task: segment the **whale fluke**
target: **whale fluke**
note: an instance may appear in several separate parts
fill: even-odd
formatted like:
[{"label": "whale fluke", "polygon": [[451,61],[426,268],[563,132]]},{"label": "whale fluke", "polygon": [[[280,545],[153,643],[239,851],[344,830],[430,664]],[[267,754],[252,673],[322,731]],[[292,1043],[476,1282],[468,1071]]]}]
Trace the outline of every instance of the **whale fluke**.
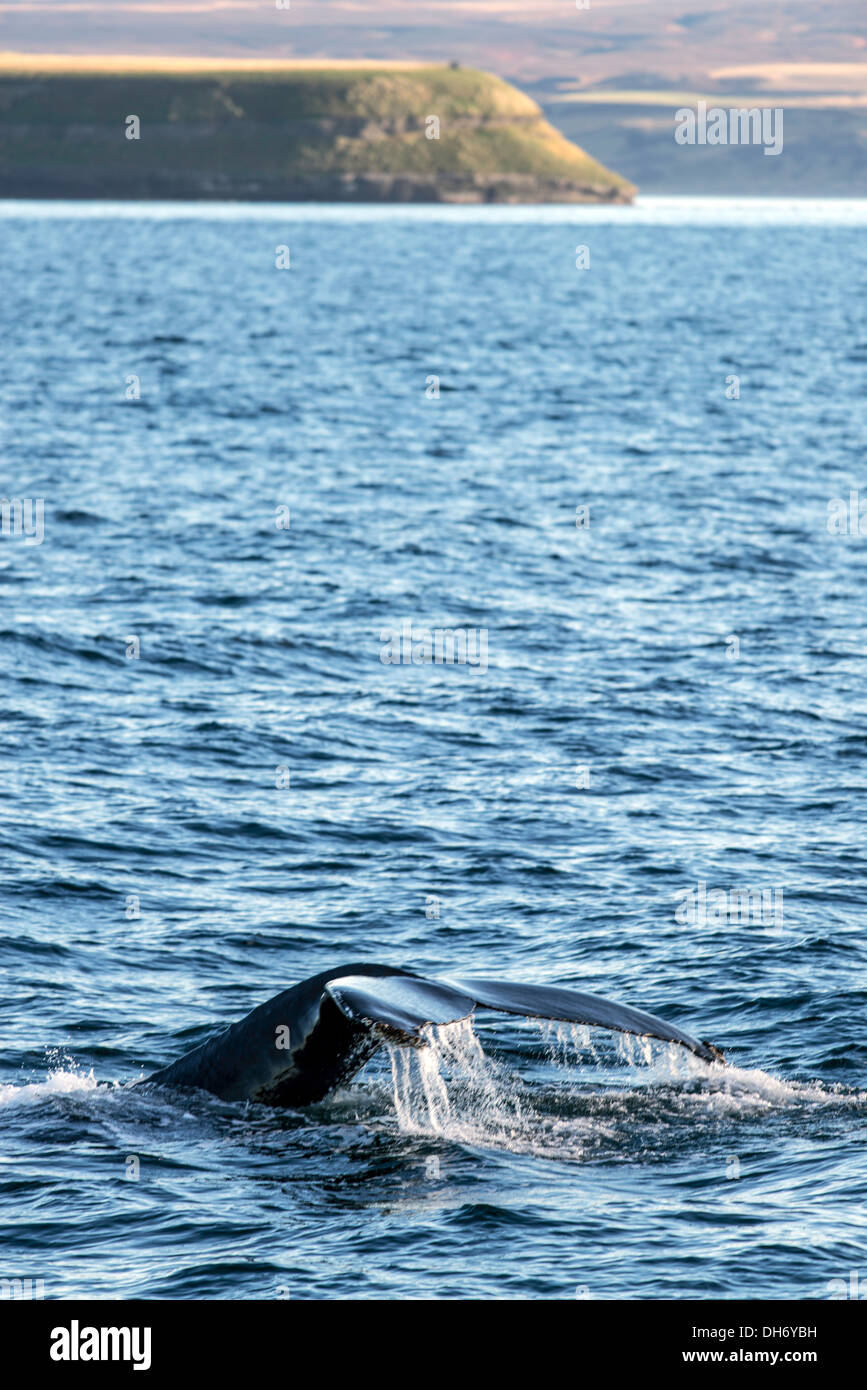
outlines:
[{"label": "whale fluke", "polygon": [[459,1021],[482,1009],[601,1027],[678,1043],[706,1061],[723,1060],[721,1051],[651,1014],[566,987],[534,985],[491,979],[428,979],[412,972],[374,964],[355,964],[319,974],[282,992],[175,1062],[147,1077],[144,1083],[205,1090],[225,1100],[254,1100],[271,1106],[298,1107],[318,1101],[361,1069],[385,1041],[423,1047],[425,1027]]},{"label": "whale fluke", "polygon": [[471,995],[479,1007],[525,1016],[577,1023],[652,1037],[681,1044],[705,1060],[724,1060],[721,1052],[710,1044],[696,1039],[679,1028],[649,1013],[612,1002],[603,998],[564,987],[530,985],[471,977],[466,979],[445,982]]}]

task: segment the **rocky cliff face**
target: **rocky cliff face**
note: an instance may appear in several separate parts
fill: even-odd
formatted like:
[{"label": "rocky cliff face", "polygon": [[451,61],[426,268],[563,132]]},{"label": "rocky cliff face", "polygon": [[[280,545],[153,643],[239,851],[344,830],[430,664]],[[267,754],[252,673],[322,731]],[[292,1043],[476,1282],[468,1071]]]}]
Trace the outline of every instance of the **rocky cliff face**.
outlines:
[{"label": "rocky cliff face", "polygon": [[0,196],[362,201],[527,202],[629,201],[635,189],[566,139],[544,119],[536,103],[510,85],[479,71],[452,67],[312,68],[280,64],[247,64],[234,67],[189,63],[160,66],[160,60],[40,60],[22,58],[0,61]]}]

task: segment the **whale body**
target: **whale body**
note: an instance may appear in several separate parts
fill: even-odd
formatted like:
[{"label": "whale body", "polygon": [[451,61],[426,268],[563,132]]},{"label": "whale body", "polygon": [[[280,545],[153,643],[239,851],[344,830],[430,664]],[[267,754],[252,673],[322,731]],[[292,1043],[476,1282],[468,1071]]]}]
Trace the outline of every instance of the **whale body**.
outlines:
[{"label": "whale body", "polygon": [[287,989],[184,1056],[138,1083],[202,1089],[228,1101],[252,1100],[271,1106],[293,1108],[316,1102],[357,1073],[385,1042],[424,1047],[426,1028],[467,1019],[479,1009],[601,1027],[680,1044],[705,1061],[724,1061],[720,1050],[651,1014],[566,987],[527,984],[487,978],[426,978],[414,972],[377,964],[353,964],[319,974]]}]

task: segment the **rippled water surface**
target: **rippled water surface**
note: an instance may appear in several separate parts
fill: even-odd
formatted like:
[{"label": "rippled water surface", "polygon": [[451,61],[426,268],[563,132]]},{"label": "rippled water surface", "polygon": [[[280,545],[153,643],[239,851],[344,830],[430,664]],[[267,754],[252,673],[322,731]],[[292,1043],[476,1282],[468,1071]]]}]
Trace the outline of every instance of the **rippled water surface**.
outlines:
[{"label": "rippled water surface", "polygon": [[[867,1269],[865,875],[867,538],[828,531],[829,505],[864,484],[867,247],[859,204],[742,208],[671,200],[634,209],[3,208],[0,496],[44,500],[44,536],[0,535],[0,997],[0,1277],[43,1279],[46,1297],[329,1298],[828,1297],[828,1282]],[[724,1048],[732,1067],[710,1066],[672,1046],[505,1018],[433,1030],[426,1049],[383,1051],[345,1091],[308,1111],[286,1112],[125,1086],[291,983],[344,961],[366,959],[435,972],[567,983],[654,1011]],[[404,624],[487,631],[487,660],[474,666],[383,663],[383,636]],[[739,921],[730,895],[750,888],[774,906]]]}]

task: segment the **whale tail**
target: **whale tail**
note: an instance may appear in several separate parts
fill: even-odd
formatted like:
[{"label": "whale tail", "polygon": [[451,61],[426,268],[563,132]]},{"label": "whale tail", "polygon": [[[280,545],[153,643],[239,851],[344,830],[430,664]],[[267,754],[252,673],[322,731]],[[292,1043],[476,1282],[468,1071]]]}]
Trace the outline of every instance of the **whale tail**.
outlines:
[{"label": "whale tail", "polygon": [[524,984],[484,978],[429,979],[390,967],[364,964],[323,973],[285,991],[172,1064],[146,1078],[147,1083],[204,1089],[226,1100],[253,1100],[273,1106],[294,1107],[318,1101],[357,1072],[385,1041],[423,1047],[426,1027],[464,1020],[480,1009],[601,1027],[680,1044],[705,1061],[724,1061],[720,1050],[651,1014],[566,987]]}]

